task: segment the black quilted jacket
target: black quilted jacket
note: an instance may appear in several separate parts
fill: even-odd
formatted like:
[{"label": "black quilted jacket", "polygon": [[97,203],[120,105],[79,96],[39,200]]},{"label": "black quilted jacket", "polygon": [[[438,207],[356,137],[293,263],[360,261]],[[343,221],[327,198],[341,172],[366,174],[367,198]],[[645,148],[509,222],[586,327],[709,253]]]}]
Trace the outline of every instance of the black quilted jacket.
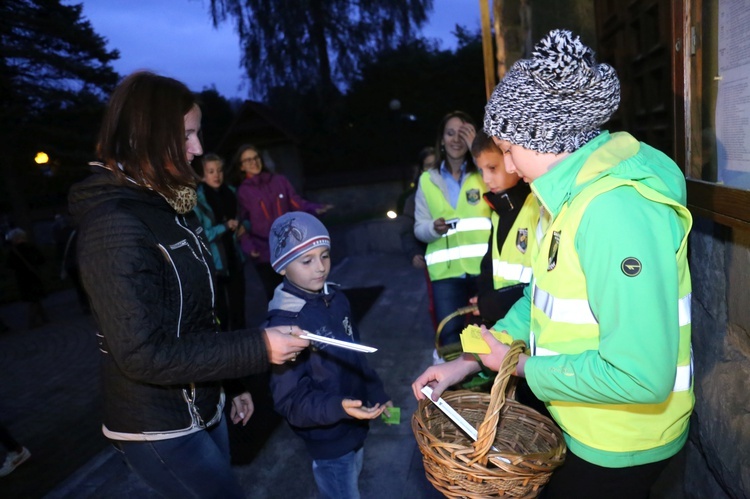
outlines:
[{"label": "black quilted jacket", "polygon": [[100,347],[103,353],[104,434],[113,439],[158,439],[179,436],[212,424],[220,418],[221,380],[241,377],[267,370],[268,364],[265,342],[258,328],[219,333],[214,322],[211,256],[199,233],[198,224],[189,224],[184,217],[176,213],[160,195],[132,184],[121,185],[109,171],[95,166],[95,171],[88,179],[74,186],[69,193],[70,210],[80,223],[78,249],[81,275],[100,333]]}]

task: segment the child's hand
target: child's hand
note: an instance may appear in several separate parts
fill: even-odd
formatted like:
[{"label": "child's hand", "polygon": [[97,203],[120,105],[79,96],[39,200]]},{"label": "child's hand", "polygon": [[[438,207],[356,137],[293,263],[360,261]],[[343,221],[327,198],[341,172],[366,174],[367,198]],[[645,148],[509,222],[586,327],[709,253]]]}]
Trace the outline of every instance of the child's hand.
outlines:
[{"label": "child's hand", "polygon": [[[478,295],[469,298],[469,304],[472,305],[477,305],[478,303]],[[480,312],[478,308],[471,313],[475,316],[479,316]]]},{"label": "child's hand", "polygon": [[394,406],[392,400],[390,400],[386,402],[383,407],[384,407],[383,413],[387,416],[386,417],[390,418],[391,414],[390,415],[389,409],[393,407]]},{"label": "child's hand", "polygon": [[364,407],[361,400],[343,399],[342,402],[342,406],[347,414],[353,418],[361,420],[368,420],[377,418],[382,414],[386,407],[385,405],[377,404],[373,407]]}]

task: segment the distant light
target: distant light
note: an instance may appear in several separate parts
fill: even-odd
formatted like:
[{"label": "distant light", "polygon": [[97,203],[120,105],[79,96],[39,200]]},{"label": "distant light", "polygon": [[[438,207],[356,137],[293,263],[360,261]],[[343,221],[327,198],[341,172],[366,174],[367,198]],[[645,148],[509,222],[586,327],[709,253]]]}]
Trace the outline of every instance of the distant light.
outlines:
[{"label": "distant light", "polygon": [[396,212],[392,210],[389,210],[386,214],[389,219],[394,219],[398,216]]},{"label": "distant light", "polygon": [[46,153],[42,152],[38,152],[35,157],[34,160],[37,164],[44,164],[48,163],[49,159],[48,155]]},{"label": "distant light", "polygon": [[397,111],[401,109],[401,102],[397,99],[392,99],[389,104],[389,108],[393,111]]}]

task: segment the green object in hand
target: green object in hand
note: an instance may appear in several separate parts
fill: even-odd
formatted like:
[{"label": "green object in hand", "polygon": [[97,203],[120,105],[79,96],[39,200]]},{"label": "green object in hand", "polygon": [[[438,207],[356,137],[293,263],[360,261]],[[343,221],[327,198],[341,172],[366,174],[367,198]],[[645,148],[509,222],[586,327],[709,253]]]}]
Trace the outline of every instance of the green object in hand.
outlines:
[{"label": "green object in hand", "polygon": [[401,410],[399,407],[391,407],[386,409],[389,412],[390,416],[387,416],[385,411],[381,414],[381,418],[385,424],[391,425],[392,424],[400,424]]}]

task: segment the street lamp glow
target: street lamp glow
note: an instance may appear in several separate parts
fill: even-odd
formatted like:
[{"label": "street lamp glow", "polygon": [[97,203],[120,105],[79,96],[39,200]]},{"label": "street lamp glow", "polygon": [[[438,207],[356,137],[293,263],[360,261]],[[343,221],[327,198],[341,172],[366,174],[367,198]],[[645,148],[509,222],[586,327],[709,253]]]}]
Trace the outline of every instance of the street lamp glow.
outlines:
[{"label": "street lamp glow", "polygon": [[389,219],[393,219],[397,218],[397,214],[395,211],[391,210],[389,210],[386,214]]},{"label": "street lamp glow", "polygon": [[48,155],[46,153],[42,152],[38,152],[35,157],[34,160],[37,164],[44,164],[48,163],[49,159]]}]

